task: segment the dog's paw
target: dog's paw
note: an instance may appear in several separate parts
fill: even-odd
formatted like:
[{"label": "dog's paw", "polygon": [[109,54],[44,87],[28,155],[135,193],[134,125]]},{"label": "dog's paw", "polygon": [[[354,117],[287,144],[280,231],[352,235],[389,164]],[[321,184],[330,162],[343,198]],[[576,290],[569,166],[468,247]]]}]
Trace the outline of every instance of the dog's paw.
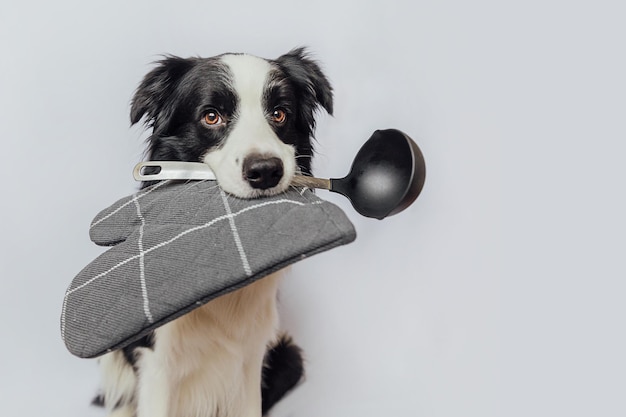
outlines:
[{"label": "dog's paw", "polygon": [[281,399],[302,380],[304,373],[304,362],[301,349],[295,344],[289,335],[283,334],[279,338],[270,348],[266,354],[263,366],[262,407],[263,415],[277,402]]}]

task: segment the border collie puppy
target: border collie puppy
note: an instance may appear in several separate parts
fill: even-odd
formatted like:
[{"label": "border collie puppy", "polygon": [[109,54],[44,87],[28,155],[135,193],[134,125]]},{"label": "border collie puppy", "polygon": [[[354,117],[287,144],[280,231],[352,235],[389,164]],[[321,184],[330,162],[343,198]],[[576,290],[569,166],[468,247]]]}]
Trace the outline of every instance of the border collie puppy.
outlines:
[{"label": "border collie puppy", "polygon": [[[332,114],[332,88],[317,63],[311,60],[302,49],[295,49],[273,61],[243,54],[227,54],[211,58],[193,58],[165,57],[144,79],[133,97],[130,116],[132,125],[142,120],[153,130],[149,138],[148,159],[156,160],[200,161],[209,164],[214,171],[221,187],[227,192],[245,199],[285,192],[295,173],[310,174],[315,111],[320,107]],[[180,318],[163,325],[148,336],[123,349],[101,357],[102,393],[93,401],[108,408],[111,417],[260,417],[302,378],[303,366],[300,351],[288,336],[278,334],[276,299],[281,270],[243,288],[213,300]]]}]

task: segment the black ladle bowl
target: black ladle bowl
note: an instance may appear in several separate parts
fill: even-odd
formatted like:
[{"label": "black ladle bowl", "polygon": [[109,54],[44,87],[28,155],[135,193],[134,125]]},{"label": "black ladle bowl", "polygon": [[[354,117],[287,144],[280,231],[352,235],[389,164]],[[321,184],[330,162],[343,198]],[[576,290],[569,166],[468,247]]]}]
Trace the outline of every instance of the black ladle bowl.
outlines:
[{"label": "black ladle bowl", "polygon": [[412,204],[419,195],[423,187],[425,179],[425,163],[422,152],[414,141],[401,131],[394,129],[376,130],[357,153],[349,173],[343,179],[330,179],[330,190],[342,194],[348,198],[357,212],[364,216],[380,219],[399,213]]},{"label": "black ladle bowl", "polygon": [[342,194],[348,198],[357,212],[364,216],[380,219],[399,213],[412,204],[419,195],[425,182],[425,163],[422,152],[414,141],[401,131],[394,129],[376,130],[357,153],[349,173],[343,179],[330,179],[331,185],[330,190]]},{"label": "black ladle bowl", "polygon": [[373,218],[382,219],[400,212],[412,204],[419,195],[423,187],[425,179],[425,164],[422,152],[412,139],[402,132],[396,129],[376,130],[357,153],[349,173],[344,178],[336,179],[322,179],[296,175],[291,185],[326,189],[343,195],[348,198],[357,212],[364,216]]}]

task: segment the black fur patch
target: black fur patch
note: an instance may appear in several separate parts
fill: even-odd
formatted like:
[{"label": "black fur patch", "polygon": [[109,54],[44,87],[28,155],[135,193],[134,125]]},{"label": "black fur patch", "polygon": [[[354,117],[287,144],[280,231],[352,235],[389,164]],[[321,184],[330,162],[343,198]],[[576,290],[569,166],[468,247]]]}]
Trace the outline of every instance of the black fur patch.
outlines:
[{"label": "black fur patch", "polygon": [[262,400],[262,413],[264,414],[302,379],[304,375],[304,367],[301,349],[293,343],[292,339],[288,335],[283,335],[279,340],[266,354],[263,371]]},{"label": "black fur patch", "polygon": [[236,109],[237,96],[230,86],[230,75],[227,67],[216,58],[182,58],[170,56],[159,62],[155,69],[148,73],[138,88],[132,101],[130,118],[133,125],[145,117],[146,125],[152,128],[152,134],[149,138],[149,160],[172,160],[194,162],[199,161],[208,150],[219,146],[228,133],[228,126],[224,129],[208,129],[202,125],[202,119],[206,111],[213,108],[231,119]]},{"label": "black fur patch", "polygon": [[99,407],[104,407],[105,405],[105,401],[104,394],[99,394],[94,397],[91,403],[91,405]]},{"label": "black fur patch", "polygon": [[133,368],[133,369],[137,370],[136,365],[137,360],[136,355],[136,348],[153,348],[154,344],[154,333],[150,331],[150,333],[134,342],[123,348],[122,351],[126,360]]}]

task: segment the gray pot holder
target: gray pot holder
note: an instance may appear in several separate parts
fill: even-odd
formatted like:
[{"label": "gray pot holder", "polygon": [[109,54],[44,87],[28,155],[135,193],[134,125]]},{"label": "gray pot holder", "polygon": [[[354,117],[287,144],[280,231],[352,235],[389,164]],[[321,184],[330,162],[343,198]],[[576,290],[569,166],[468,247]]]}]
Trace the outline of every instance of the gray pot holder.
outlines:
[{"label": "gray pot holder", "polygon": [[219,296],[240,288],[288,265],[313,255],[353,241],[356,236],[353,226],[340,208],[319,198],[309,190],[292,189],[276,196],[256,199],[240,199],[227,194],[213,181],[174,182],[165,180],[117,202],[97,215],[90,227],[90,239],[100,246],[113,246],[89,264],[74,278],[64,297],[61,319],[61,333],[68,350],[77,357],[90,358],[124,347],[162,325]]}]

